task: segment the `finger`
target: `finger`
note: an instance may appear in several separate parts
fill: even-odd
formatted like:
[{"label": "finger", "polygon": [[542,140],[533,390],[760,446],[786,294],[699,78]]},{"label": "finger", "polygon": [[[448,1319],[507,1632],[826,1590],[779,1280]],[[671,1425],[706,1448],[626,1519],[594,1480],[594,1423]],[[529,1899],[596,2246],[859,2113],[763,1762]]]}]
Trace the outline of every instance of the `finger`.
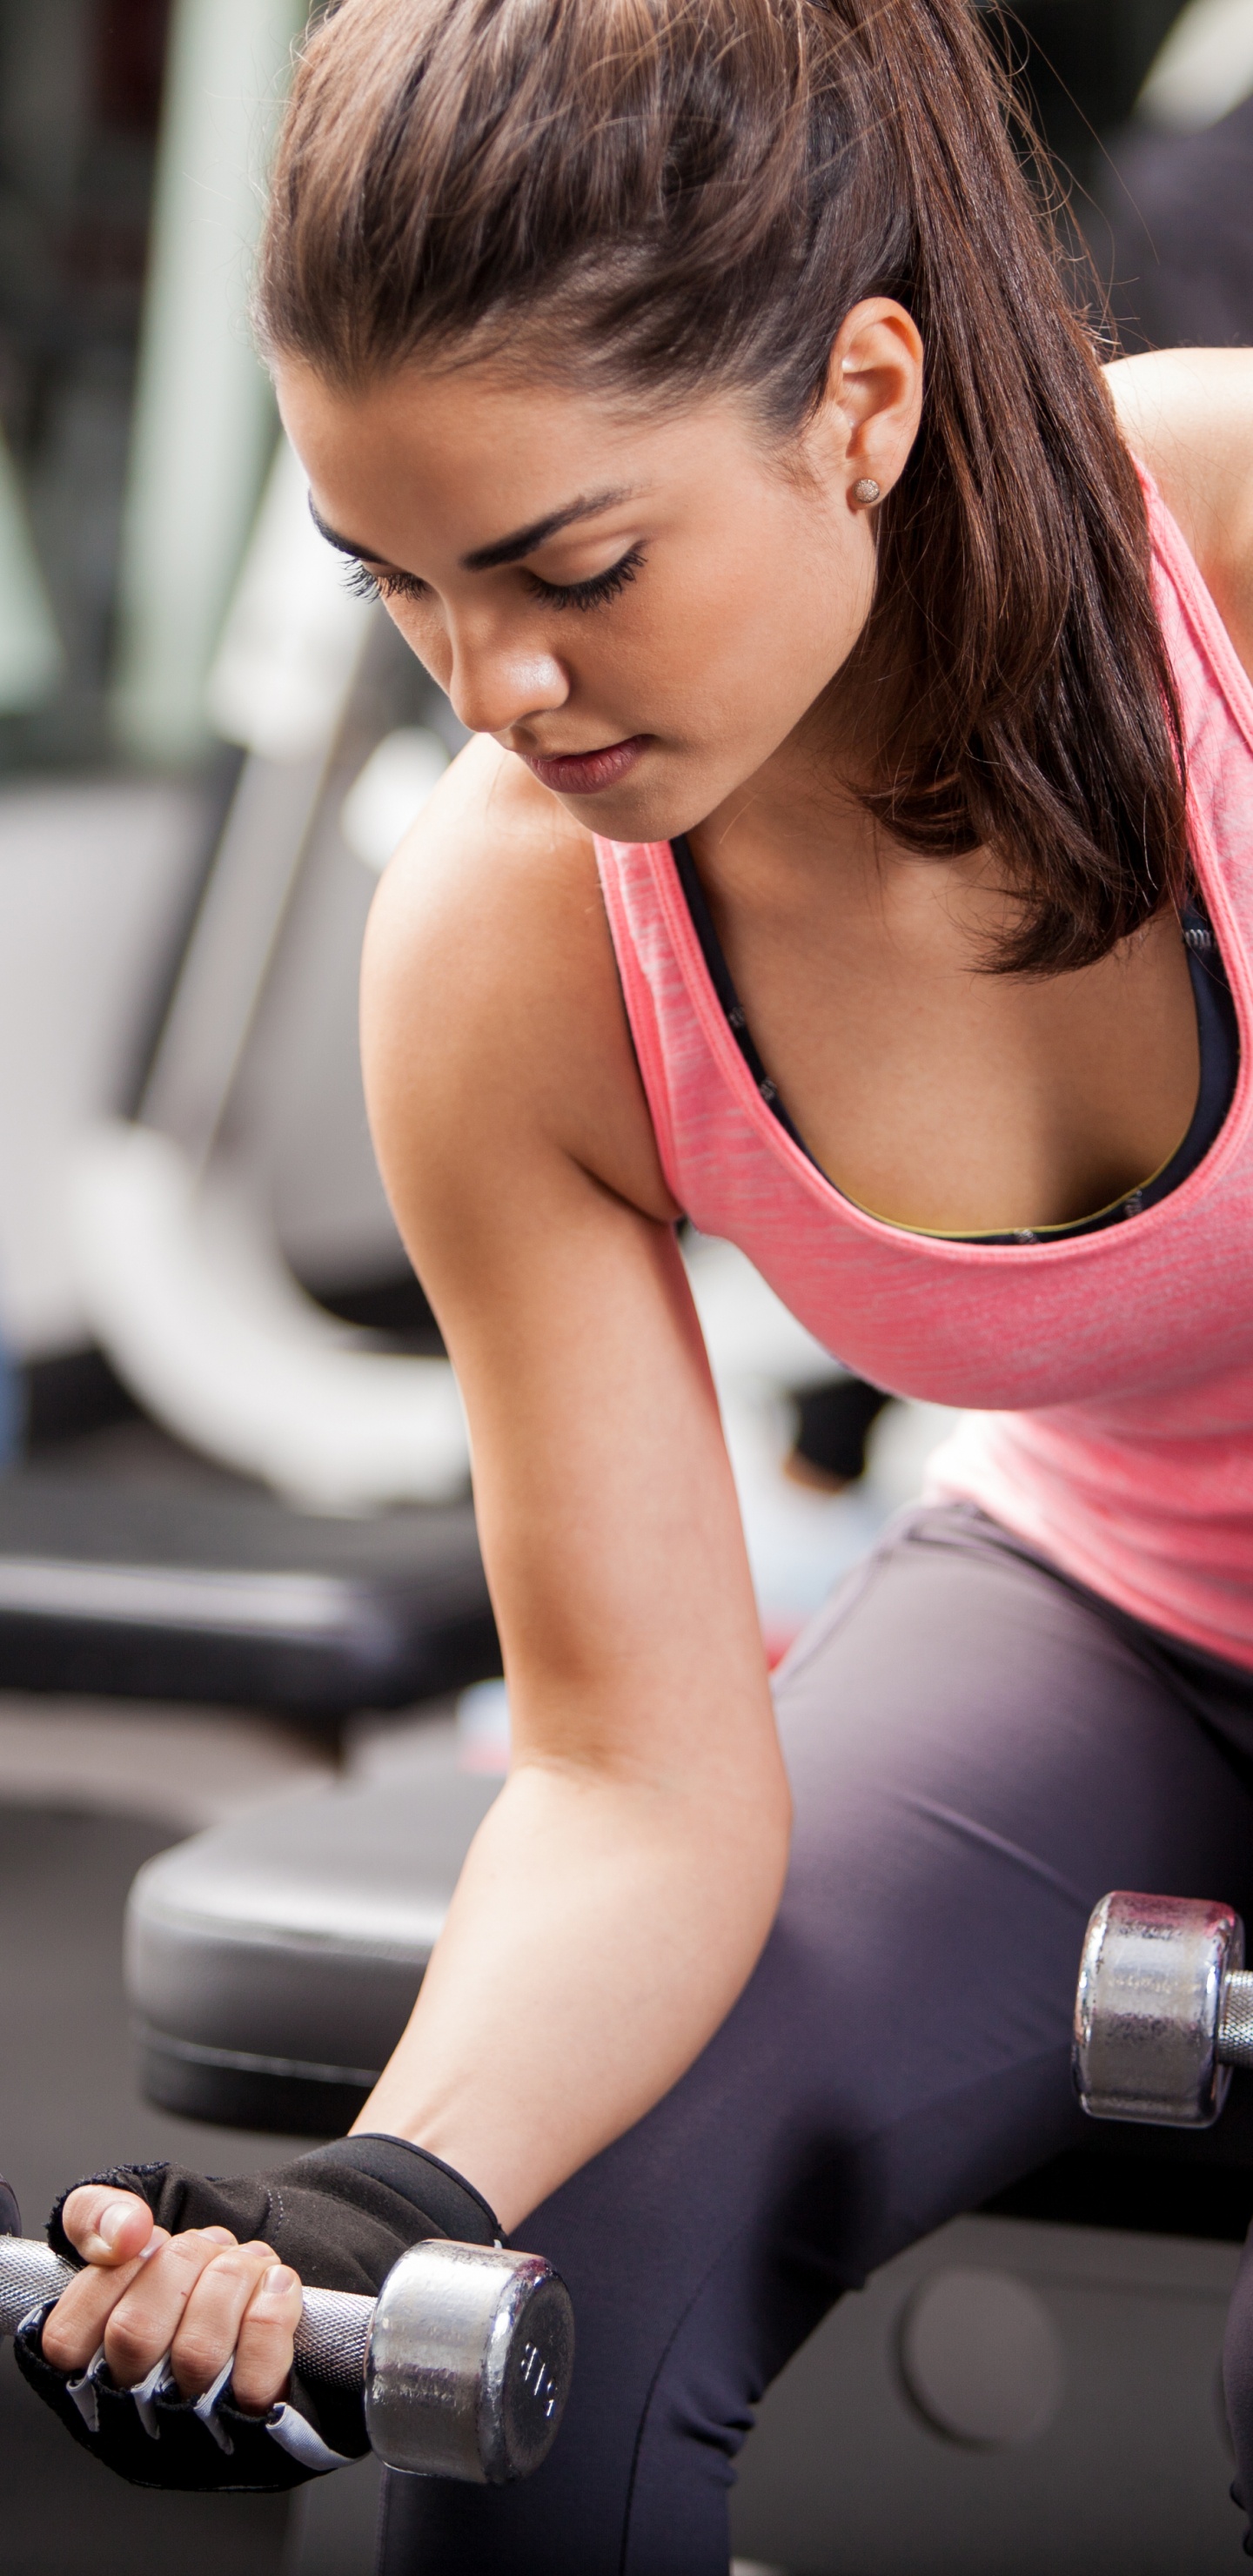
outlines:
[{"label": "finger", "polygon": [[169,2239],[167,2231],[157,2228],[143,2254],[121,2267],[87,2266],[73,2278],[45,2321],[41,2341],[43,2354],[53,2367],[66,2372],[85,2368],[100,2346],[109,2315],[152,2255]]},{"label": "finger", "polygon": [[257,2241],[223,2250],[202,2272],[188,2298],[171,2347],[172,2368],[181,2393],[195,2397],[211,2386],[235,2351],[246,2310],[264,2275],[276,2265],[273,2249]]},{"label": "finger", "polygon": [[271,2263],[263,2274],[246,2311],[238,2336],[232,2386],[236,2402],[245,2413],[264,2414],[287,2387],[293,2365],[294,2336],[302,2314],[303,2294],[300,2278],[289,2266]]},{"label": "finger", "polygon": [[107,2319],[102,2338],[110,2372],[119,2386],[128,2387],[143,2379],[155,2364],[172,2347],[188,2301],[204,2270],[222,2256],[222,2230],[186,2231],[170,2237],[148,2262],[142,2263]]},{"label": "finger", "polygon": [[125,2263],[142,2251],[155,2225],[148,2205],[140,2196],[119,2191],[114,2185],[84,2185],[71,2192],[62,2211],[62,2223],[68,2240],[86,2261],[102,2265]]}]

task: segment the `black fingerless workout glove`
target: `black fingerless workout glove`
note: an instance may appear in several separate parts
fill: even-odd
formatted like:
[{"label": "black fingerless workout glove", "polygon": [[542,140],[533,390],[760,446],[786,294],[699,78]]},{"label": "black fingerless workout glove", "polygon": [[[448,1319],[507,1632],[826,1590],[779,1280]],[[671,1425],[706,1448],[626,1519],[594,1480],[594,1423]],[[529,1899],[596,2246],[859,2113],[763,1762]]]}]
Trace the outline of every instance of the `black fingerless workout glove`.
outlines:
[{"label": "black fingerless workout glove", "polygon": [[[214,2181],[167,2162],[121,2167],[83,2178],[145,2198],[157,2223],[173,2234],[214,2225],[226,2227],[241,2241],[262,2240],[310,2286],[376,2296],[398,2256],[414,2243],[437,2237],[489,2246],[501,2236],[495,2216],[478,2193],[442,2161],[401,2139],[362,2134],[321,2147],[270,2173]],[[288,2395],[263,2418],[244,2415],[233,2401],[228,2377],[199,2401],[183,2399],[158,2367],[138,2391],[118,2391],[99,2357],[88,2372],[64,2375],[44,2359],[40,2346],[46,2306],[23,2324],[14,2347],[22,2374],[80,2444],[130,2482],[144,2487],[249,2492],[285,2490],[367,2451],[363,2395],[293,2375]],[[47,2231],[52,2249],[77,2265],[80,2259],[65,2237],[61,2218],[68,2190],[54,2207]]]}]

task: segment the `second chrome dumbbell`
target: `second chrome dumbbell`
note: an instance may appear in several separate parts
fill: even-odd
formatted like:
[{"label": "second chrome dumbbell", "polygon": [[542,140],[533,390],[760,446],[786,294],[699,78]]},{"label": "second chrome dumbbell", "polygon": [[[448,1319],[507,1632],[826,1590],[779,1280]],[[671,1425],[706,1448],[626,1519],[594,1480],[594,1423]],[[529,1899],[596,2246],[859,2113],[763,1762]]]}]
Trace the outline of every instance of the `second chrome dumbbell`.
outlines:
[{"label": "second chrome dumbbell", "polygon": [[1253,2067],[1253,1974],[1244,1970],[1244,1927],[1238,1914],[1222,1903],[1117,1891],[1106,1896],[1092,1913],[1085,1939],[1075,2002],[1073,2060],[1076,2087],[1084,2109],[1093,2117],[1184,2127],[1209,2127],[1222,2111],[1233,2066]]}]

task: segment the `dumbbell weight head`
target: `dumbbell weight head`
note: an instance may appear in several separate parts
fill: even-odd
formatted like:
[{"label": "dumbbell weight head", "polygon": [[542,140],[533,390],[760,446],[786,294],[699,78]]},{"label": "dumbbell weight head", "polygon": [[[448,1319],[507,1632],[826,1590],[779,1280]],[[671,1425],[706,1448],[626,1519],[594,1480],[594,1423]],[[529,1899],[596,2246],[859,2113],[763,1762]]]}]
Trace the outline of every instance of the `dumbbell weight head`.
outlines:
[{"label": "dumbbell weight head", "polygon": [[573,2356],[573,2317],[568,2293],[557,2274],[539,2257],[433,2239],[414,2246],[392,2267],[376,2306],[366,2366],[366,2422],[372,2448],[392,2466],[483,2484],[500,2484],[531,2474],[550,2449],[563,2411]]},{"label": "dumbbell weight head", "polygon": [[1084,2109],[1093,2117],[1188,2127],[1207,2127],[1217,2119],[1226,2097],[1231,2072],[1217,2054],[1224,1981],[1243,1964],[1243,1926],[1232,1909],[1220,1903],[1117,1891],[1105,1897],[1092,1913],[1084,1943],[1075,2004],[1072,2062],[1076,2087]]}]

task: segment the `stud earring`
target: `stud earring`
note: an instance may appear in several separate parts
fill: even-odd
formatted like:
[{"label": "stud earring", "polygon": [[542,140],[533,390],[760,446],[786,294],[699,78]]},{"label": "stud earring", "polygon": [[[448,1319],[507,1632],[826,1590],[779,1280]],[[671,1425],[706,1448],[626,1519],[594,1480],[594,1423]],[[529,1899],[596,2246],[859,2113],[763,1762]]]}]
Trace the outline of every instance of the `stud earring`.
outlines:
[{"label": "stud earring", "polygon": [[872,478],[860,478],[853,486],[851,496],[854,502],[862,506],[869,507],[881,499],[881,488],[878,482]]}]

